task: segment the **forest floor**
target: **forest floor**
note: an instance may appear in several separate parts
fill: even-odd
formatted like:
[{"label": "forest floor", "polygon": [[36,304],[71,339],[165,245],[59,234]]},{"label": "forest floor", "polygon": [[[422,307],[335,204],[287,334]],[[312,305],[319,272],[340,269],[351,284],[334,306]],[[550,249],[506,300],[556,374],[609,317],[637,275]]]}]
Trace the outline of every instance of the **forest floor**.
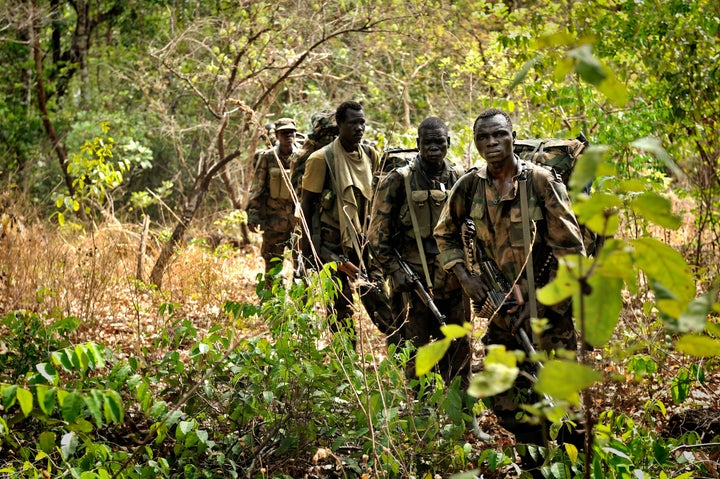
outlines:
[{"label": "forest floor", "polygon": [[[0,310],[4,315],[17,309],[54,311],[84,319],[73,340],[102,342],[122,357],[147,349],[169,324],[167,315],[160,312],[162,304],[172,304],[199,330],[199,336],[226,318],[221,306],[227,301],[253,304],[258,302],[255,286],[263,265],[259,252],[259,237],[253,233],[253,242],[248,245],[211,250],[205,241],[191,240],[179,251],[165,276],[162,293],[133,279],[138,271],[147,276],[157,252],[150,248],[145,258],[137,259],[141,233],[132,227],[117,225],[101,228],[94,236],[60,237],[39,226],[19,233],[10,242],[7,236],[1,238],[0,270],[3,279],[0,291]],[[602,412],[611,410],[627,416],[660,434],[667,429],[671,417],[682,417],[689,410],[720,411],[720,370],[716,363],[688,357],[670,349],[672,343],[643,312],[644,299],[628,295],[615,336],[607,347],[587,352],[593,369],[603,372],[603,381],[591,388],[592,416],[597,419]],[[362,311],[358,310],[355,320],[361,335],[358,345],[362,353],[370,353],[379,363],[386,355],[384,338]],[[478,451],[490,447],[500,449],[513,443],[513,436],[499,426],[491,411],[484,410],[478,419],[479,426],[493,438],[488,442],[479,441],[468,433],[468,439]],[[701,381],[691,377],[687,380],[688,398],[681,403],[674,401],[673,393],[680,370],[690,371],[693,365],[699,366],[704,375]],[[474,322],[474,367],[479,369],[483,356],[480,340],[484,324],[477,318]],[[238,333],[246,337],[268,334],[266,325],[259,319],[246,325]],[[658,368],[644,375],[640,367],[628,365],[637,357],[652,359]]]}]

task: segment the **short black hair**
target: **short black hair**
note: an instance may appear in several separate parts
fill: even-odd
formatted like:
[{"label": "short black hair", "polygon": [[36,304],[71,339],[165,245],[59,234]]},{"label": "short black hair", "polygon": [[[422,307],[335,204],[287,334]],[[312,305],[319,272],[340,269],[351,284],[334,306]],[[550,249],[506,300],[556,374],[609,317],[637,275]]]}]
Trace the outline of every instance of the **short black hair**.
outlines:
[{"label": "short black hair", "polygon": [[418,137],[421,136],[421,132],[425,130],[434,129],[442,129],[447,136],[448,128],[444,121],[438,117],[431,116],[426,118],[422,121],[418,127]]},{"label": "short black hair", "polygon": [[346,101],[340,104],[336,110],[335,115],[335,121],[338,126],[346,120],[347,116],[347,111],[350,109],[357,111],[362,111],[363,109],[362,105],[358,102],[349,100],[351,101]]},{"label": "short black hair", "polygon": [[473,128],[473,133],[474,133],[478,123],[481,120],[487,119],[497,115],[501,115],[506,118],[511,129],[512,130],[513,123],[508,113],[503,110],[496,108],[491,108],[483,111],[479,114],[474,123]]}]

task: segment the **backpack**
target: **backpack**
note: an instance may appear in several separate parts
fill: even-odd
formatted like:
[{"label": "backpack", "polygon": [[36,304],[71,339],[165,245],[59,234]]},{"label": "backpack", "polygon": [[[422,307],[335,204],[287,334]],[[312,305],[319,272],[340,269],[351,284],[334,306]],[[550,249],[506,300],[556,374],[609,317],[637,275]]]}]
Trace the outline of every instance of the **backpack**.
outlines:
[{"label": "backpack", "polygon": [[514,151],[521,159],[545,166],[553,169],[562,179],[563,183],[567,186],[572,172],[578,159],[589,143],[585,136],[581,132],[578,137],[573,139],[548,138],[534,139],[515,140],[514,147]]},{"label": "backpack", "polygon": [[[551,169],[557,173],[567,188],[570,177],[578,159],[589,144],[584,134],[580,133],[577,138],[572,139],[550,138],[515,140],[514,149],[515,154],[523,160],[544,166]],[[604,241],[603,237],[592,231],[585,224],[579,224],[585,247],[588,256],[595,255]],[[589,194],[591,183],[585,186],[585,192]]]}]

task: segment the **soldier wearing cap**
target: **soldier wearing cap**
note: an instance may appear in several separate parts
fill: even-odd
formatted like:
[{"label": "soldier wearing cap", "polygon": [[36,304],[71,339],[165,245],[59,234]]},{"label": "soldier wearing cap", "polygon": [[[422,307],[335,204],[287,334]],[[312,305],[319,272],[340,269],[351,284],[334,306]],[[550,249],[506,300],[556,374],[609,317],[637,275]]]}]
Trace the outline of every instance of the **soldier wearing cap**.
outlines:
[{"label": "soldier wearing cap", "polygon": [[250,191],[250,197],[247,208],[248,222],[251,228],[260,228],[263,237],[261,253],[265,263],[265,274],[278,264],[273,258],[282,258],[285,246],[291,247],[290,237],[295,225],[293,217],[294,203],[286,180],[289,176],[290,156],[296,152],[295,139],[297,129],[294,120],[290,118],[280,118],[275,123],[275,133],[278,143],[273,147],[255,153],[255,175]]}]

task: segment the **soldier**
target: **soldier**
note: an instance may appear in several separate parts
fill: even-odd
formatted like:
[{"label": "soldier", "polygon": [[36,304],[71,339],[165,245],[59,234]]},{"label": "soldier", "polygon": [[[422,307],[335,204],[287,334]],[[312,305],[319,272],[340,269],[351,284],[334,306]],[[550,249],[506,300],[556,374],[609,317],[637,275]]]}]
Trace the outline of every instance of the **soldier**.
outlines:
[{"label": "soldier", "polygon": [[293,220],[294,204],[280,165],[289,175],[289,158],[295,150],[294,144],[296,129],[294,121],[290,118],[281,118],[276,121],[274,130],[278,141],[276,146],[259,152],[255,154],[256,173],[251,187],[249,203],[247,207],[248,223],[252,228],[261,228],[263,238],[261,253],[264,260],[266,274],[272,269],[274,258],[282,258],[285,246],[290,246],[290,238],[295,224]]},{"label": "soldier", "polygon": [[299,198],[301,197],[302,187],[302,177],[304,173],[307,159],[312,153],[332,142],[338,136],[338,130],[334,118],[335,112],[331,110],[325,110],[314,113],[311,117],[312,132],[307,137],[300,150],[292,155],[290,160],[291,166],[291,182]]},{"label": "soldier", "polygon": [[[453,272],[469,297],[479,306],[487,299],[488,286],[472,276],[466,263],[461,228],[467,217],[474,220],[478,247],[496,263],[511,285],[518,278],[525,303],[512,330],[504,318],[493,318],[482,341],[485,345],[500,344],[511,350],[523,348],[515,333],[522,327],[531,334],[528,323],[533,295],[529,295],[528,280],[523,274],[525,262],[525,238],[535,237],[531,248],[534,271],[538,273],[533,279],[536,287],[540,287],[553,277],[557,269],[557,257],[572,254],[584,254],[583,241],[577,221],[573,214],[566,189],[560,177],[550,170],[519,159],[512,151],[516,135],[507,112],[496,109],[482,111],[476,120],[473,129],[475,147],[485,161],[478,169],[462,177],[452,191],[434,233],[440,252],[440,262],[446,270]],[[518,443],[545,445],[547,440],[547,424],[533,425],[522,420],[523,413],[519,403],[534,403],[538,399],[526,377],[521,374],[513,387],[505,393],[491,397],[489,402],[501,425],[514,434]],[[540,337],[537,347],[547,352],[563,349],[575,352],[577,345],[570,300],[551,306],[537,305],[537,316],[548,320],[547,328]],[[523,235],[521,187],[528,187],[528,214],[534,226],[530,236]],[[532,477],[543,477],[532,457],[528,454],[522,456],[524,469],[531,470]],[[527,360],[522,367],[531,368]]]},{"label": "soldier", "polygon": [[[409,340],[416,348],[443,337],[440,321],[414,291],[413,279],[400,266],[401,258],[421,280],[425,289],[434,294],[434,301],[445,322],[462,325],[469,317],[462,289],[455,275],[445,271],[438,261],[438,250],[433,231],[451,188],[464,172],[461,167],[455,167],[446,160],[450,140],[447,125],[438,117],[427,117],[418,127],[417,145],[420,153],[405,166],[392,170],[379,182],[374,200],[368,238],[373,252],[390,284],[393,317],[398,319],[395,329],[388,338],[388,343],[398,344],[402,340]],[[469,338],[454,341],[437,368],[448,385],[454,377],[460,376],[463,390],[468,387],[471,355]],[[406,374],[409,379],[415,377],[414,357],[408,363]]]},{"label": "soldier", "polygon": [[[355,265],[361,266],[368,260],[363,250],[366,222],[372,197],[373,168],[379,163],[379,154],[374,148],[361,144],[367,122],[361,105],[353,101],[347,101],[339,105],[335,113],[335,119],[338,129],[338,138],[308,157],[302,181],[301,207],[310,232],[310,237],[304,234],[301,241],[303,258],[313,258],[312,244],[323,262],[335,261],[331,255],[344,255]],[[349,275],[341,271],[336,272],[341,288],[335,301],[329,308],[335,315],[335,320],[331,324],[331,331],[337,331],[344,327],[355,341],[355,332],[352,320],[352,292]]]}]

